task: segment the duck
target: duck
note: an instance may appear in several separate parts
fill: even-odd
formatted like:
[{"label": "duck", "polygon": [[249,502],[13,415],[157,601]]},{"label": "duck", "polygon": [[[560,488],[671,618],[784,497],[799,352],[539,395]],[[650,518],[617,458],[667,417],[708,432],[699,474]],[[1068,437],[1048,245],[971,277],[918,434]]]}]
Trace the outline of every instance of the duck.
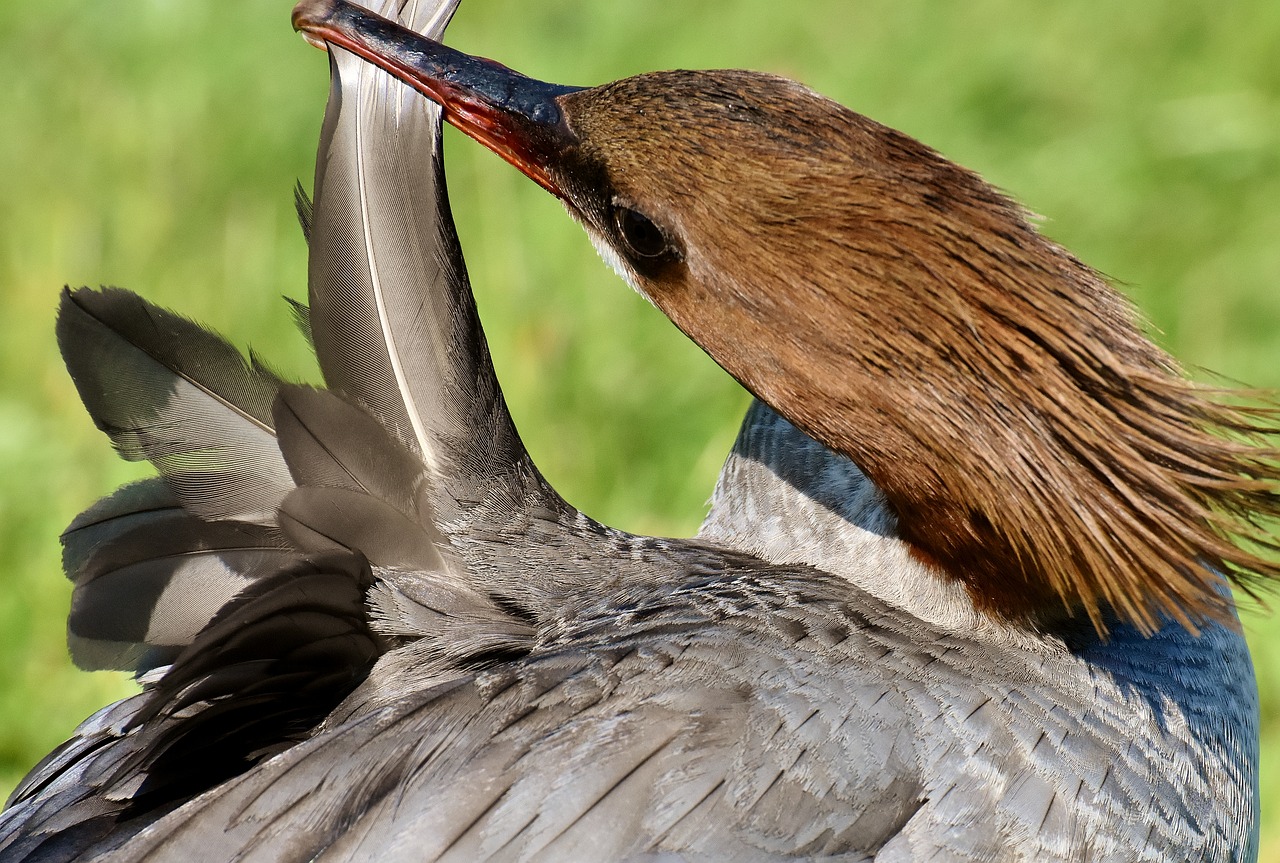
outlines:
[{"label": "duck", "polygon": [[[166,646],[148,643],[173,618],[161,596],[141,593],[147,627],[94,640],[110,660],[154,676],[149,691],[90,720],[68,746],[35,769],[0,822],[0,847],[55,850],[66,859],[583,860],[1255,860],[1257,852],[1257,693],[1230,588],[1258,589],[1277,574],[1263,522],[1278,510],[1274,415],[1194,383],[1142,332],[1131,305],[1093,270],[1039,234],[1023,209],[975,175],[915,141],[782,78],[744,71],[655,72],[588,89],[544,83],[459,51],[342,0],[303,0],[293,24],[330,53],[337,95],[349,97],[342,73],[372,63],[435,102],[441,115],[560,199],[614,269],[755,396],[697,538],[638,537],[600,524],[562,502],[523,453],[495,386],[442,202],[437,142],[393,165],[387,209],[371,208],[372,186],[344,200],[341,179],[389,162],[362,156],[400,138],[342,118],[347,99],[331,98],[309,225],[312,297],[305,315],[327,386],[310,390],[280,383],[189,323],[117,294],[71,293],[59,321],[69,365],[90,411],[121,448],[156,461],[164,481],[108,499],[72,526],[67,545],[86,609],[110,604],[95,572],[133,554],[161,495],[190,534],[249,524],[273,563],[249,566]],[[105,386],[73,358],[91,332],[132,345],[196,344],[228,371],[195,391],[222,393],[259,433],[219,452],[179,386],[124,408],[153,428],[191,427],[185,449],[114,422]],[[438,268],[430,301],[410,279],[386,294],[367,250],[376,236]],[[405,204],[405,176],[428,192],[424,212]],[[241,546],[200,541],[219,568]],[[90,542],[84,532],[124,520],[130,528]],[[138,320],[161,321],[162,339],[138,335]],[[169,357],[167,381],[198,376]]]}]

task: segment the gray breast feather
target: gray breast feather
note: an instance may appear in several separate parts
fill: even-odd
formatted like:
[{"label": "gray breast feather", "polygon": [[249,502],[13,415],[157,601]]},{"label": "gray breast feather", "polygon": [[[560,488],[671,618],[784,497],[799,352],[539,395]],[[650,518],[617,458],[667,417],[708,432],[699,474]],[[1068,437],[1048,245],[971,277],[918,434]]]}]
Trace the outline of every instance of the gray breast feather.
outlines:
[{"label": "gray breast feather", "polygon": [[[1037,655],[1003,652],[908,621],[872,600],[849,604],[846,586],[799,573],[756,590],[743,580],[680,589],[627,631],[582,629],[536,650],[525,661],[463,676],[387,705],[358,689],[339,720],[322,733],[162,819],[120,849],[119,859],[187,859],[199,848],[214,857],[249,848],[249,859],[394,860],[1062,860],[1248,860],[1218,789],[1193,776],[1215,774],[1233,756],[1226,721],[1195,727],[1194,709],[1137,694],[1134,686],[1162,670],[1136,662],[1125,674],[1094,672],[1062,645]],[[393,675],[414,675],[412,652],[393,652],[381,660]],[[1160,760],[1168,752],[1186,760],[1185,770],[1170,771]],[[1211,744],[1189,757],[1187,740]]]}]

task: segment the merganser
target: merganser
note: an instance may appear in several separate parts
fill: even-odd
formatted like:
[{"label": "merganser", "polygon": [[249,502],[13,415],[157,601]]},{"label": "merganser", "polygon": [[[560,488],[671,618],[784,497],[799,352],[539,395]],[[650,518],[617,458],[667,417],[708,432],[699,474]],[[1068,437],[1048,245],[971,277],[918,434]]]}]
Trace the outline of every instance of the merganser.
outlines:
[{"label": "merganser", "polygon": [[[248,514],[286,534],[268,597],[340,623],[339,681],[260,668],[281,628],[274,602],[214,603],[152,693],[124,709],[134,726],[99,721],[20,789],[7,834],[51,850],[114,859],[997,860],[1249,860],[1256,856],[1256,691],[1225,580],[1274,577],[1275,566],[1232,545],[1234,535],[1272,542],[1246,522],[1277,510],[1275,450],[1213,433],[1273,434],[1267,413],[1226,407],[1191,383],[1140,333],[1124,300],[1082,264],[1039,236],[1010,201],[921,145],[781,79],[741,72],[658,73],[591,89],[549,86],[442,47],[352,6],[301,3],[294,20],[310,37],[372,60],[444,104],[445,116],[563,199],[617,270],[761,399],[751,408],[697,541],[629,537],[570,509],[536,476],[492,390],[451,396],[398,370],[391,323],[422,324],[376,301],[358,272],[355,305],[331,298],[329,323],[312,326],[330,392],[287,389],[253,369],[235,372],[270,397],[282,457],[186,485],[185,462],[154,441],[135,444],[162,467],[183,511],[211,523]],[[312,727],[252,729],[254,700],[277,705],[300,688],[322,679],[296,724],[349,684],[355,691]],[[173,771],[229,713],[231,765],[189,789]],[[441,489],[456,468],[486,493],[477,501]],[[474,327],[459,342],[487,381],[487,359]],[[419,408],[452,401],[464,421],[427,422]],[[299,627],[294,653],[306,654],[324,627]],[[487,439],[458,439],[476,428],[500,429],[492,460]],[[106,761],[112,787],[81,781]],[[120,498],[106,511],[137,517],[136,501]],[[475,461],[436,459],[449,442]],[[240,451],[272,453],[271,442],[239,442]],[[374,620],[358,609],[368,588]],[[446,303],[446,322],[468,317]]]}]

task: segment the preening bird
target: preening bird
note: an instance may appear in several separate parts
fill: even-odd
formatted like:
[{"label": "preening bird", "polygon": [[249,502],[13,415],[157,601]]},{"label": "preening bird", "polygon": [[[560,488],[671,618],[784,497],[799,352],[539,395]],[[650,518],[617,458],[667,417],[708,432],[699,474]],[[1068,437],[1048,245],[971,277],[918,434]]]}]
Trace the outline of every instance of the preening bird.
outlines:
[{"label": "preening bird", "polygon": [[[125,454],[156,461],[164,478],[124,490],[76,520],[67,536],[67,569],[78,584],[69,630],[81,661],[147,671],[149,690],[96,716],[26,779],[0,823],[0,852],[43,859],[1092,861],[1251,860],[1257,856],[1257,695],[1229,589],[1274,579],[1276,541],[1258,525],[1280,513],[1276,412],[1194,384],[1144,335],[1128,302],[1087,266],[1040,235],[1013,201],[923,145],[782,78],[745,71],[655,72],[588,89],[547,84],[461,52],[339,0],[297,6],[294,25],[331,51],[334,80],[308,224],[311,250],[309,324],[327,389],[288,387],[196,326],[121,293],[71,293],[58,325],[68,364],[90,411]],[[364,58],[432,99],[447,120],[501,155],[562,201],[617,272],[756,396],[696,539],[636,537],[599,524],[562,502],[529,461],[501,401],[463,271],[440,176],[438,117],[361,62]],[[405,23],[436,36],[451,11],[406,10]]]}]

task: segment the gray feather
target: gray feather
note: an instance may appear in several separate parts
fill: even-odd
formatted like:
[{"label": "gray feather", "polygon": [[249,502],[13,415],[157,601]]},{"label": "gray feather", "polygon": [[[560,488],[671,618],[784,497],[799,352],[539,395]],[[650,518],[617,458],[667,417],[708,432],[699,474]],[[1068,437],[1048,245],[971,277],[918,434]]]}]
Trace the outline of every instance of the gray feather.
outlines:
[{"label": "gray feather", "polygon": [[332,392],[297,386],[282,388],[273,410],[280,447],[297,485],[343,488],[376,496],[407,512],[415,508],[421,487],[427,482],[422,463],[369,414]]},{"label": "gray feather", "polygon": [[[72,376],[90,412],[126,458],[153,460],[165,476],[124,487],[77,517],[63,534],[65,572],[75,585],[67,637],[73,659],[85,669],[112,668],[142,673],[171,661],[225,605],[260,575],[274,572],[297,558],[272,526],[275,510],[293,484],[271,428],[270,405],[281,382],[261,365],[248,361],[223,339],[196,324],[117,288],[98,292],[83,290],[65,293],[58,323],[59,341]],[[240,519],[209,523],[204,519]]]},{"label": "gray feather", "polygon": [[188,320],[150,304],[130,292],[110,288],[99,291],[84,289],[64,292],[57,325],[58,341],[69,371],[86,406],[98,427],[107,433],[124,459],[149,460],[160,470],[185,507],[199,516],[269,523],[292,483],[275,441],[269,412],[280,380],[258,364],[249,362],[222,338]]},{"label": "gray feather", "polygon": [[[439,143],[440,109],[347,52],[331,49],[332,88],[321,136],[310,222],[310,328],[326,384],[368,409],[419,456],[438,480],[437,511],[445,522],[459,517],[456,503],[494,496],[518,500],[539,483],[513,427],[495,377],[474,306],[458,241],[448,208]],[[438,36],[457,5],[451,0],[436,7],[428,3],[404,3],[398,16],[409,26]]]},{"label": "gray feather", "polygon": [[289,386],[280,392],[274,411],[281,449],[299,487],[285,497],[280,514],[281,523],[300,547],[312,549],[335,547],[358,550],[375,565],[427,571],[449,570],[450,551],[448,540],[435,526],[426,488],[428,480],[423,464],[374,419],[332,392]]},{"label": "gray feather", "polygon": [[74,737],[40,763],[15,791],[0,822],[0,859],[77,860],[115,847],[181,802],[302,739],[364,676],[381,647],[367,625],[363,601],[371,577],[367,565],[357,555],[317,556],[259,580],[253,593],[228,604],[148,691],[104,709],[81,725]]},{"label": "gray feather", "polygon": [[65,574],[74,582],[79,582],[96,551],[114,538],[144,526],[162,522],[176,511],[181,511],[181,503],[163,479],[158,477],[143,480],[124,486],[98,501],[73,519],[61,536],[63,550],[62,561]]},{"label": "gray feather", "polygon": [[[142,672],[173,661],[180,649],[189,645],[226,605],[253,586],[255,581],[293,565],[299,558],[278,530],[246,522],[200,520],[179,508],[149,514],[145,522],[118,532],[98,545],[77,572],[68,624],[68,641],[74,661],[85,669],[116,668]],[[118,529],[120,519],[109,525]]]},{"label": "gray feather", "polygon": [[[1208,778],[1242,756],[1220,713],[1224,700],[1248,711],[1249,694],[1221,681],[1245,682],[1226,629],[1205,633],[1224,664],[1202,669],[1204,646],[1175,626],[1159,636],[1160,652],[1129,631],[1123,660],[1076,652],[1049,638],[1030,650],[943,631],[871,598],[834,576],[686,549],[687,570],[673,565],[658,584],[639,582],[613,592],[562,636],[489,670],[443,678],[422,674],[436,666],[411,647],[392,652],[313,737],[155,823],[122,848],[121,860],[167,859],[451,861],[740,860],[914,861],[1248,860],[1251,852],[1235,843],[1246,782],[1221,786]],[[1193,669],[1171,681],[1168,657],[1192,661]],[[637,595],[648,600],[641,614],[627,615]]]}]

